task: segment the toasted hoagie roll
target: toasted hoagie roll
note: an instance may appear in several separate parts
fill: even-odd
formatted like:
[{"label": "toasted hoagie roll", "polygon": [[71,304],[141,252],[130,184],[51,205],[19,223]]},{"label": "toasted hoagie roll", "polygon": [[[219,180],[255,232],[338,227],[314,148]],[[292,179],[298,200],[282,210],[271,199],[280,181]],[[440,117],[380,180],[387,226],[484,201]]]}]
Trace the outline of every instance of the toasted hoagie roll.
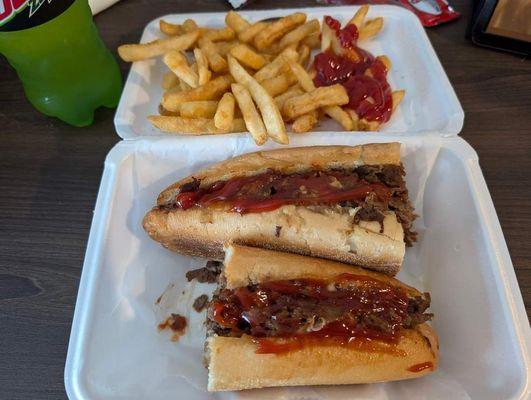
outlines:
[{"label": "toasted hoagie roll", "polygon": [[385,275],[356,267],[326,260],[256,248],[228,245],[221,277],[207,314],[206,360],[208,367],[208,391],[237,390],[275,386],[349,384],[368,383],[417,378],[432,372],[438,367],[438,340],[435,332],[425,321],[433,316],[424,312],[429,305],[429,294],[421,292]]},{"label": "toasted hoagie roll", "polygon": [[405,244],[416,240],[410,226],[414,217],[404,179],[404,169],[400,163],[400,143],[388,143],[357,146],[320,146],[283,149],[246,154],[211,166],[173,184],[159,195],[156,206],[144,218],[143,225],[149,235],[169,249],[189,255],[223,259],[222,244],[229,240],[243,244],[321,257],[362,266],[393,275],[397,273],[404,257]]}]

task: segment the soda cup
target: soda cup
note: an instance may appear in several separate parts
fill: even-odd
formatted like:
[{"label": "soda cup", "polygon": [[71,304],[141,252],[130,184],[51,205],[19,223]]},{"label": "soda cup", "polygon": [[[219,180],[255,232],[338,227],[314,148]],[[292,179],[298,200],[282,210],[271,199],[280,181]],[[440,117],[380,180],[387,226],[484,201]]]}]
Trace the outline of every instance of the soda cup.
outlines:
[{"label": "soda cup", "polygon": [[92,124],[95,109],[102,106],[112,108],[117,106],[122,87],[121,75],[116,61],[101,40],[95,27],[87,0],[0,0],[0,51],[15,69],[22,82],[26,96],[33,106],[44,114],[56,117],[74,126],[85,126]]}]

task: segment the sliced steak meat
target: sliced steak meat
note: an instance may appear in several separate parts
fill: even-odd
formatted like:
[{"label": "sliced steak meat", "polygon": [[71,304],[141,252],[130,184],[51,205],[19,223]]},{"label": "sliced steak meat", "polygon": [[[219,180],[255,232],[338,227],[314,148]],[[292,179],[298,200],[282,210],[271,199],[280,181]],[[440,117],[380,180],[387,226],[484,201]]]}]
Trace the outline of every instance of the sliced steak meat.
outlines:
[{"label": "sliced steak meat", "polygon": [[196,280],[201,283],[216,283],[217,279],[221,272],[222,263],[217,261],[210,260],[206,263],[205,267],[189,271],[185,274],[188,281]]}]

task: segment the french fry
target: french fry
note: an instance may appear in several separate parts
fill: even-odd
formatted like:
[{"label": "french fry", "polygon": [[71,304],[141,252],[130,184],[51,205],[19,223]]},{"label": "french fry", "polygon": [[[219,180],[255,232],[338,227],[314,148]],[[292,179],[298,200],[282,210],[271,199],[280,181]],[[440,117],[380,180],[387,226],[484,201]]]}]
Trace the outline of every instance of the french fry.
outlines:
[{"label": "french fry", "polygon": [[234,80],[229,74],[223,75],[211,80],[204,85],[190,90],[178,92],[176,91],[168,91],[163,96],[162,104],[168,111],[179,111],[180,105],[186,102],[202,100],[212,100],[220,98],[224,92],[226,92]]},{"label": "french fry", "polygon": [[229,53],[231,49],[239,44],[241,44],[237,41],[228,41],[230,42],[220,41],[222,42],[218,42],[214,43],[216,47],[217,51],[221,56],[226,57]]},{"label": "french fry", "polygon": [[268,23],[264,22],[257,22],[250,26],[245,29],[238,34],[238,38],[241,42],[248,43],[252,41],[257,34],[268,26]]},{"label": "french fry", "polygon": [[208,29],[204,31],[203,36],[203,37],[208,39],[212,41],[212,42],[233,40],[236,36],[235,31],[228,27],[224,27],[226,28],[218,29]]},{"label": "french fry", "polygon": [[324,106],[343,105],[349,103],[349,97],[344,87],[339,84],[335,84],[335,85],[320,87],[312,91],[299,96],[288,99],[284,104],[283,108],[283,112],[288,118],[293,119],[299,116],[307,113]]},{"label": "french fry", "polygon": [[[336,121],[342,125],[345,130],[350,131],[354,129],[354,124],[348,113],[339,106],[327,106],[323,107],[323,111],[329,116]],[[290,67],[293,73],[296,77],[300,85],[306,92],[310,92],[315,90],[315,86],[311,77],[301,65],[294,62],[290,62]]]},{"label": "french fry", "polygon": [[309,36],[302,40],[302,44],[306,45],[307,46],[311,49],[317,49],[320,47],[321,43],[320,37],[320,33],[316,33],[316,34],[309,35]]},{"label": "french fry", "polygon": [[282,50],[292,44],[298,44],[302,40],[308,36],[312,34],[318,33],[320,29],[320,25],[318,19],[314,19],[296,28],[290,32],[285,35],[280,41],[279,45]]},{"label": "french fry", "polygon": [[214,119],[214,124],[216,128],[225,131],[229,131],[233,125],[235,106],[235,101],[234,97],[230,92],[226,92],[218,103],[217,108],[215,112]]},{"label": "french fry", "polygon": [[311,51],[309,46],[303,44],[303,45],[300,46],[298,63],[303,66],[303,67],[307,65],[310,55]]},{"label": "french fry", "polygon": [[211,72],[208,68],[208,61],[206,57],[200,48],[194,48],[194,56],[196,63],[197,67],[198,79],[198,84],[203,85],[207,83],[211,78]]},{"label": "french fry", "polygon": [[258,82],[262,82],[268,79],[270,79],[278,75],[281,70],[286,67],[286,61],[296,61],[298,58],[298,53],[290,49],[286,49],[280,54],[270,63],[266,65],[258,71],[253,76]]},{"label": "french fry", "polygon": [[405,95],[405,90],[400,90],[396,91],[393,91],[392,94],[392,112],[394,112],[403,99]]},{"label": "french fry", "polygon": [[355,14],[347,24],[348,25],[352,24],[356,25],[359,29],[362,25],[367,13],[369,9],[369,5],[366,4],[361,7],[358,10]]},{"label": "french fry", "polygon": [[360,119],[356,111],[352,109],[347,108],[346,111],[349,115],[353,125],[353,129],[351,130],[359,130],[359,119]]},{"label": "french fry", "polygon": [[266,48],[292,30],[298,26],[304,24],[306,20],[306,14],[302,13],[294,13],[271,23],[257,34],[254,38],[255,47],[259,50]]},{"label": "french fry", "polygon": [[377,56],[376,59],[383,63],[387,70],[388,71],[390,70],[392,65],[390,60],[387,56],[383,55],[379,55],[381,56]]},{"label": "french fry", "polygon": [[306,70],[299,64],[296,61],[290,60],[288,64],[291,70],[293,75],[295,76],[303,90],[307,92],[310,92],[316,89],[312,79]]},{"label": "french fry", "polygon": [[189,85],[183,80],[179,78],[179,86],[181,91],[187,91],[189,90],[193,88]]},{"label": "french fry", "polygon": [[312,130],[318,121],[318,110],[314,110],[306,114],[300,116],[295,119],[292,125],[292,131],[296,133],[304,133]]},{"label": "french fry", "polygon": [[199,27],[196,22],[192,19],[187,19],[183,22],[182,27],[182,29],[186,32],[190,32],[199,31]]},{"label": "french fry", "polygon": [[289,71],[270,79],[266,80],[261,83],[268,93],[273,97],[277,96],[287,91],[291,85],[297,82],[297,78]]},{"label": "french fry", "polygon": [[261,55],[252,50],[250,47],[245,44],[239,44],[230,49],[230,54],[233,56],[244,65],[251,68],[255,70],[262,68],[267,62],[265,58]]},{"label": "french fry", "polygon": [[159,29],[165,34],[169,36],[172,36],[181,35],[185,33],[182,27],[182,25],[178,24],[173,24],[161,19],[159,22]]},{"label": "french fry", "polygon": [[199,40],[199,46],[202,51],[205,55],[208,61],[210,68],[215,72],[221,72],[227,69],[227,63],[223,57],[218,53],[216,48],[213,42],[208,39],[204,37]]},{"label": "french fry", "polygon": [[174,74],[189,85],[195,89],[198,85],[198,75],[192,69],[188,64],[186,57],[180,52],[176,51],[170,51],[163,56],[163,61]]},{"label": "french fry", "polygon": [[161,85],[164,90],[167,90],[172,88],[178,85],[179,83],[179,78],[171,71],[167,71],[163,76],[162,84]]},{"label": "french fry", "polygon": [[166,110],[162,105],[163,104],[159,104],[158,109],[160,115],[167,116],[179,116],[179,114],[178,112],[174,112]]},{"label": "french fry", "polygon": [[218,105],[218,101],[206,100],[208,101],[194,101],[182,103],[180,107],[180,116],[190,118],[213,118],[216,112]]},{"label": "french fry", "polygon": [[238,34],[239,34],[243,31],[251,26],[251,24],[244,18],[241,15],[234,11],[229,11],[226,16],[225,19],[226,24],[233,30]]},{"label": "french fry", "polygon": [[[174,116],[157,116],[153,115],[148,117],[148,119],[154,127],[164,132],[171,133],[175,133],[185,135],[197,135],[220,134],[228,133],[215,127],[213,119],[203,118],[189,118]],[[229,132],[245,132],[245,122],[241,119],[234,119]]]},{"label": "french fry", "polygon": [[199,32],[198,31],[172,37],[165,39],[159,39],[148,43],[136,44],[129,44],[118,46],[118,53],[123,60],[128,62],[144,60],[150,58],[158,56],[173,50],[178,51],[182,51],[191,47],[199,37]]},{"label": "french fry", "polygon": [[379,17],[368,21],[363,24],[359,30],[359,35],[358,40],[365,40],[376,35],[383,27],[383,17]]},{"label": "french fry", "polygon": [[355,130],[356,126],[354,122],[347,112],[339,106],[328,106],[323,108],[324,113],[339,123],[346,131],[350,131]]},{"label": "french fry", "polygon": [[360,131],[375,131],[379,129],[380,123],[377,121],[368,121],[364,118],[361,118],[358,123],[358,127]]},{"label": "french fry", "polygon": [[335,37],[335,33],[323,20],[321,31],[321,52],[325,52],[326,51],[331,47],[333,38]]},{"label": "french fry", "polygon": [[285,92],[280,95],[276,96],[274,99],[275,103],[280,111],[282,112],[283,106],[286,100],[290,98],[298,96],[304,93],[304,92],[298,85],[292,87]]},{"label": "french fry", "polygon": [[246,87],[240,84],[232,84],[231,86],[232,90],[242,114],[247,128],[251,134],[256,144],[261,145],[265,143],[267,139],[267,132],[264,123],[253,102],[251,95]]},{"label": "french fry", "polygon": [[232,75],[237,82],[245,86],[249,91],[253,99],[260,110],[268,135],[277,142],[286,145],[289,141],[281,114],[276,105],[273,99],[261,85],[250,75],[244,69],[235,58],[229,55],[228,58],[229,69]]}]

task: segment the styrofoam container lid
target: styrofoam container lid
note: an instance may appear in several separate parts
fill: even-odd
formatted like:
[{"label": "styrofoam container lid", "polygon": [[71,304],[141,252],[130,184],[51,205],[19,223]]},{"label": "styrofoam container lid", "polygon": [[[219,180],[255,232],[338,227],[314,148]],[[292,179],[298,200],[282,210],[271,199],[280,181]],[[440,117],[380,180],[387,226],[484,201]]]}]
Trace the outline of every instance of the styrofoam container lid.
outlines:
[{"label": "styrofoam container lid", "polygon": [[[436,133],[442,136],[455,136],[461,131],[464,119],[464,112],[427,36],[417,17],[409,11],[400,7],[388,5],[375,5],[370,7],[368,18],[380,16],[384,17],[384,29],[375,37],[359,44],[375,55],[387,55],[393,64],[388,74],[388,80],[393,90],[405,89],[407,94],[389,122],[382,127],[381,132],[405,135],[421,135]],[[138,137],[167,135],[153,128],[146,117],[158,114],[158,106],[162,97],[161,85],[163,74],[167,69],[160,58],[133,63],[115,116],[115,125],[118,135],[125,139],[133,139]],[[344,23],[352,17],[358,7],[346,6],[340,7],[285,9],[258,11],[242,11],[241,14],[253,22],[299,11],[307,13],[308,19],[317,18],[320,22],[325,15],[330,15]],[[197,13],[195,14],[174,14],[162,17],[149,23],[145,29],[140,41],[144,43],[164,37],[159,28],[159,22],[161,18],[178,24],[188,18],[192,18],[201,26],[223,27],[226,13]],[[328,120],[320,123],[317,130],[324,131],[335,131],[339,128],[334,121]]]},{"label": "styrofoam container lid", "polygon": [[[292,146],[332,144],[352,145],[371,142],[400,141],[408,188],[418,216],[414,226],[419,232],[419,242],[408,250],[398,278],[431,294],[434,317],[432,324],[440,338],[440,368],[431,375],[413,380],[365,385],[290,387],[222,393],[206,393],[207,372],[202,363],[205,314],[192,311],[191,305],[198,294],[210,290],[203,284],[186,284],[185,271],[204,265],[205,261],[170,252],[145,234],[141,224],[144,214],[154,205],[158,194],[170,184],[207,165],[257,149],[250,137],[200,137],[190,140],[180,137],[155,138],[120,141],[108,155],[92,224],[76,305],[65,370],[65,385],[70,400],[166,399],[329,400],[359,399],[374,400],[471,400],[521,400],[531,398],[529,386],[531,331],[507,248],[474,151],[462,138],[445,138],[435,135],[419,137],[368,133],[356,135],[338,132],[294,136]],[[155,327],[170,312],[177,312],[188,317],[190,329],[175,343]],[[165,296],[158,305],[155,300],[164,292]],[[265,148],[274,148],[274,143],[266,143]]]}]

